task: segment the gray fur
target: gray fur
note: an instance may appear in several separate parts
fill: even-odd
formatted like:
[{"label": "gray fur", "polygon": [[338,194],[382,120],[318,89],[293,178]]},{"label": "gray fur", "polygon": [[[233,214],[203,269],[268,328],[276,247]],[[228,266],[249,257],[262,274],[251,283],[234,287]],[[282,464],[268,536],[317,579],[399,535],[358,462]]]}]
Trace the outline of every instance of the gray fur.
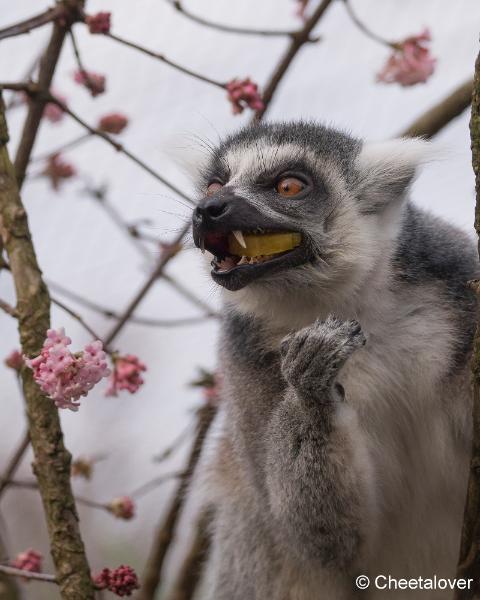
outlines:
[{"label": "gray fur", "polygon": [[[381,573],[398,577],[452,577],[455,573],[471,442],[469,364],[476,301],[465,283],[479,275],[475,248],[463,233],[408,203],[408,190],[428,148],[424,142],[399,140],[373,146],[313,123],[258,125],[229,138],[216,150],[198,185],[203,194],[211,176],[219,177],[258,210],[304,233],[315,253],[310,263],[262,277],[236,292],[225,292],[220,354],[224,401],[202,461],[205,498],[217,507],[212,533],[213,546],[201,595],[202,600],[344,600],[357,597],[353,579],[360,573],[373,577]],[[285,168],[289,160],[314,172],[316,192],[305,202],[280,201],[256,183],[265,171]],[[399,599],[430,600],[450,597],[450,592],[389,592]],[[380,600],[390,593],[370,589],[368,599]]]}]

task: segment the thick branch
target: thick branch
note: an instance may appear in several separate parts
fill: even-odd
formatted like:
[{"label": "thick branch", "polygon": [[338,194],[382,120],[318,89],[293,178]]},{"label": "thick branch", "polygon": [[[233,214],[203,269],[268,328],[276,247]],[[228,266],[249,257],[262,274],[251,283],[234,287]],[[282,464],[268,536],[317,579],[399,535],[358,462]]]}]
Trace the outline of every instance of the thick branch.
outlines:
[{"label": "thick branch", "polygon": [[418,118],[406,129],[399,134],[399,136],[406,137],[415,137],[420,136],[428,139],[434,136],[444,127],[466,110],[471,103],[473,90],[473,80],[469,80],[457,88],[452,93],[437,104],[428,110]]},{"label": "thick branch", "polygon": [[[51,400],[44,396],[33,379],[32,371],[25,366],[20,370],[27,410],[30,437],[34,454],[34,469],[40,489],[50,538],[51,550],[63,600],[93,600],[94,596],[89,567],[79,529],[77,514],[70,484],[70,468],[71,456],[65,447],[57,409]],[[8,136],[2,100],[0,110],[0,235],[7,253],[16,291],[19,333],[23,353],[29,357],[39,355],[50,321],[50,298],[38,265],[30,234],[26,213],[19,195],[14,168],[10,161],[6,146]]]},{"label": "thick branch", "polygon": [[154,600],[161,578],[161,573],[166,556],[174,536],[177,523],[183,507],[187,490],[192,476],[197,464],[205,438],[215,414],[215,408],[206,405],[200,409],[197,432],[189,458],[187,467],[180,480],[177,490],[155,535],[147,562],[139,595],[137,600]]},{"label": "thick branch", "polygon": [[275,93],[280,83],[294,59],[302,47],[310,41],[310,36],[314,28],[320,20],[333,0],[323,0],[313,13],[307,20],[303,29],[298,32],[293,36],[288,48],[263,91],[262,99],[264,104],[264,108],[255,114],[254,120],[261,120],[267,111]]},{"label": "thick branch", "polygon": [[[460,578],[473,579],[473,585],[470,589],[462,590],[456,589],[455,600],[465,600],[479,597],[480,593],[480,327],[477,320],[477,325],[472,358],[473,390],[473,439],[470,472],[465,509],[457,576]],[[480,53],[476,63],[473,93],[470,127],[473,169],[475,174],[476,187],[475,229],[479,238],[479,253],[480,251]],[[477,283],[476,288],[477,298],[480,298],[480,289]]]}]

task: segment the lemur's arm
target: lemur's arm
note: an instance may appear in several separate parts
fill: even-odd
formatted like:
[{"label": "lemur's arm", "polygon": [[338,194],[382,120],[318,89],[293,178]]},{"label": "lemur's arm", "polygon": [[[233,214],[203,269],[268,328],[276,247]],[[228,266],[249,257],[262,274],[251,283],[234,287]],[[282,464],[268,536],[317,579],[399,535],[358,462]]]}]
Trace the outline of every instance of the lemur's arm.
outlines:
[{"label": "lemur's arm", "polygon": [[366,341],[356,321],[341,322],[330,316],[325,322],[317,321],[313,325],[287,337],[282,344],[282,371],[288,385],[285,396],[273,416],[267,431],[267,456],[266,481],[271,509],[277,526],[276,533],[299,558],[316,558],[323,562],[348,567],[361,552],[367,531],[371,531],[372,503],[372,476],[368,455],[356,422],[354,411],[343,402],[343,390],[335,380],[338,371],[348,357]]}]

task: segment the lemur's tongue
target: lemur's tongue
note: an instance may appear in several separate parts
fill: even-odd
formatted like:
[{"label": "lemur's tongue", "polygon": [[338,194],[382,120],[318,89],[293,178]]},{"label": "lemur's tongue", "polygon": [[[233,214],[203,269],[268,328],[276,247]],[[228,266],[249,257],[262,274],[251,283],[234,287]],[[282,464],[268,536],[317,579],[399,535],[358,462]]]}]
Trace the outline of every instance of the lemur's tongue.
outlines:
[{"label": "lemur's tongue", "polygon": [[268,256],[284,252],[293,249],[301,244],[301,234],[292,232],[280,233],[272,233],[258,234],[244,233],[236,231],[229,234],[228,239],[228,248],[230,253],[242,257],[259,257]]}]

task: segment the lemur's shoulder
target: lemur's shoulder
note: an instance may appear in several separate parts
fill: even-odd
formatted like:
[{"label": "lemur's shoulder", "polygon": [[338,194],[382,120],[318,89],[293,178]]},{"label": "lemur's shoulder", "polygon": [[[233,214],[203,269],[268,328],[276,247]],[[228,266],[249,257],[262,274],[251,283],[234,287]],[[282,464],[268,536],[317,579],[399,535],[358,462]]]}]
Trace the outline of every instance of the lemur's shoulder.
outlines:
[{"label": "lemur's shoulder", "polygon": [[393,258],[393,264],[397,277],[409,283],[438,282],[444,284],[448,292],[456,299],[466,296],[472,299],[472,294],[466,285],[469,280],[477,278],[480,274],[478,255],[474,242],[465,232],[442,219],[409,203],[405,208],[401,231]]}]

